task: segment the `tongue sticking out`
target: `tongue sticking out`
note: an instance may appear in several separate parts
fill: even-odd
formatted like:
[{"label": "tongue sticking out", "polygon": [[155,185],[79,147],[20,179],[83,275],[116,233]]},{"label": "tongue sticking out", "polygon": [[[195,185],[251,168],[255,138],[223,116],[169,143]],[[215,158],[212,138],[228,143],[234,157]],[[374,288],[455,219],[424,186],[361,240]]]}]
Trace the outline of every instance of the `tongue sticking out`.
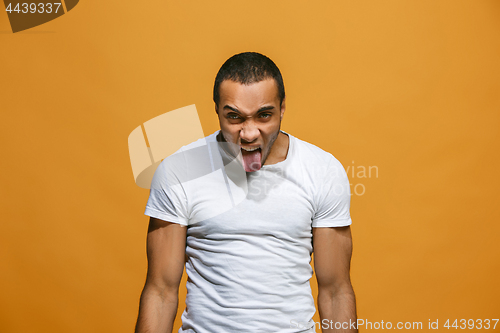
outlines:
[{"label": "tongue sticking out", "polygon": [[261,167],[261,150],[260,148],[250,152],[242,149],[241,148],[242,154],[243,166],[246,172],[253,172],[259,170]]}]

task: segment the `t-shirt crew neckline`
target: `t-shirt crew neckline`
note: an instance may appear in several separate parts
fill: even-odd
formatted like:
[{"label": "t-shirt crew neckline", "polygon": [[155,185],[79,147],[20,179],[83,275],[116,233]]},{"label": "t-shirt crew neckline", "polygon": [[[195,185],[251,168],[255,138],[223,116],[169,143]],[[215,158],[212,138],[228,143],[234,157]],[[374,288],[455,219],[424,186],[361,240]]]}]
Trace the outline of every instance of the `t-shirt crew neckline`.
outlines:
[{"label": "t-shirt crew neckline", "polygon": [[284,160],[273,164],[266,165],[262,165],[261,169],[259,170],[278,167],[282,167],[284,166],[291,160],[293,153],[294,140],[292,135],[281,130],[279,131],[289,137],[289,143],[287,152],[286,157]]},{"label": "t-shirt crew neckline", "polygon": [[[287,153],[285,160],[272,164],[266,165],[262,165],[261,169],[260,169],[254,172],[258,172],[263,169],[271,169],[277,167],[282,167],[289,163],[293,155],[293,150],[295,143],[295,139],[293,136],[286,132],[282,130],[279,131],[289,137],[289,143]],[[215,142],[219,142],[217,140],[217,136],[219,135],[221,131],[217,130],[214,134],[213,133]]]}]

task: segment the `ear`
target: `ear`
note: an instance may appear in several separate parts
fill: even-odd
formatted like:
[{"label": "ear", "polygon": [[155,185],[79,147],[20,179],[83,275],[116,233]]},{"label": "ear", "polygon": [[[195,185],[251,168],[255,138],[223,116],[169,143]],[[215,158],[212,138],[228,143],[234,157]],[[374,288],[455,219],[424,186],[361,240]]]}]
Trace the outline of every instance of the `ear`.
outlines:
[{"label": "ear", "polygon": [[280,114],[280,118],[282,121],[285,112],[286,106],[286,97],[284,97],[282,103],[281,102]]},{"label": "ear", "polygon": [[218,113],[218,108],[217,104],[213,103],[215,104],[215,111],[217,115]]}]

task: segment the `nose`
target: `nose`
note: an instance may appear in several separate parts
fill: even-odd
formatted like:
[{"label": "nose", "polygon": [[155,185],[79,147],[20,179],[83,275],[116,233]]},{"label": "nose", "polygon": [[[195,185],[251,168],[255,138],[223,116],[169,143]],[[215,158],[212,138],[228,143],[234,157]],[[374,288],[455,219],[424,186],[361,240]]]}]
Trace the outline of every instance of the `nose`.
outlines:
[{"label": "nose", "polygon": [[253,122],[254,121],[245,121],[245,123],[243,126],[240,131],[240,135],[241,141],[245,142],[246,143],[251,143],[255,141],[259,137],[260,133],[259,129],[258,128]]}]

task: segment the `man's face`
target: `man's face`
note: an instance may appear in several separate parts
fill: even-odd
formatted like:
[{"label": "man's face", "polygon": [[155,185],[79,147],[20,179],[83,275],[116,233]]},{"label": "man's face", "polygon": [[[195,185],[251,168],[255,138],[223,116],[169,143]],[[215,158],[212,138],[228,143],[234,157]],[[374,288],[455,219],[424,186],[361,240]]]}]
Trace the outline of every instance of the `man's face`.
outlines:
[{"label": "man's face", "polygon": [[220,97],[219,104],[216,108],[219,118],[221,132],[225,141],[234,144],[233,154],[238,155],[241,150],[243,165],[246,171],[250,172],[259,170],[269,156],[272,147],[279,134],[281,120],[285,110],[284,100],[280,108],[280,102],[277,85],[274,79],[270,78],[262,81],[246,85],[226,79],[220,84],[219,93]]}]

